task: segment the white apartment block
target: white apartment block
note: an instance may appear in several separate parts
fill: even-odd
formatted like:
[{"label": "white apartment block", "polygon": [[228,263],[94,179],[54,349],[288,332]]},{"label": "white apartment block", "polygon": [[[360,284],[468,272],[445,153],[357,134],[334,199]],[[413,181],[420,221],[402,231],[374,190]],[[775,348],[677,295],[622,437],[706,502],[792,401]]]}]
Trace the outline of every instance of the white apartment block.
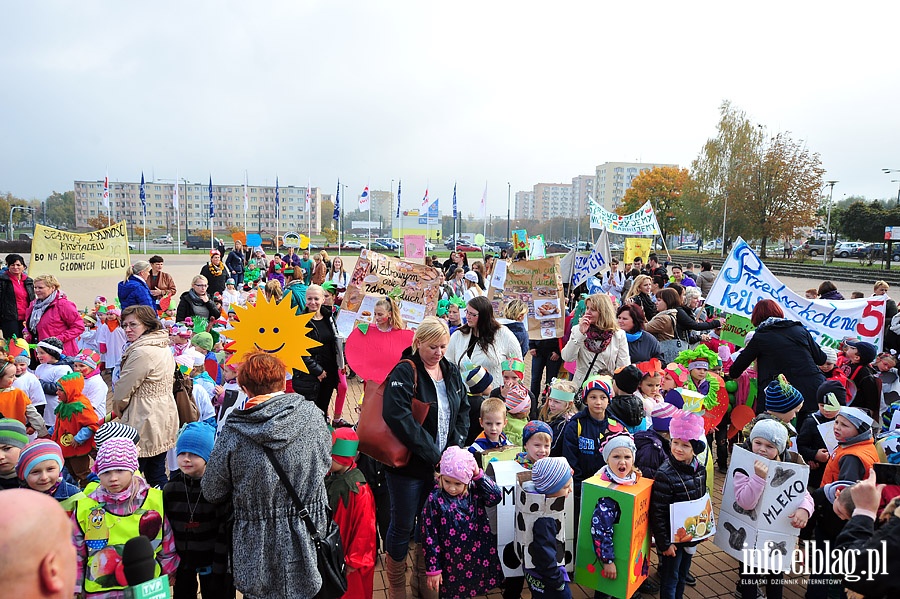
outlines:
[{"label": "white apartment block", "polygon": [[514,214],[516,219],[535,219],[535,208],[534,191],[517,191],[515,195],[515,210]]},{"label": "white apartment block", "polygon": [[574,216],[572,197],[572,185],[559,183],[539,183],[534,186],[533,192],[534,196],[534,218],[541,220],[546,220],[558,217],[569,218]]},{"label": "white apartment block", "polygon": [[589,202],[588,198],[595,198],[594,190],[596,177],[593,175],[580,175],[572,178],[572,217],[575,218],[588,214],[588,206]]},{"label": "white apartment block", "polygon": [[625,193],[640,172],[653,169],[655,167],[678,166],[674,164],[624,162],[607,162],[596,167],[596,171],[594,187],[595,192],[592,196],[596,202],[608,210],[613,211],[622,203]]},{"label": "white apartment block", "polygon": [[[232,226],[251,231],[271,230],[307,232],[310,224],[313,232],[320,232],[322,222],[331,223],[331,214],[322,217],[320,210],[321,201],[334,200],[333,194],[323,193],[320,188],[311,187],[310,211],[306,210],[306,187],[279,186],[279,216],[276,224],[275,197],[275,186],[247,186],[248,210],[244,212],[244,187],[240,184],[213,184],[214,228],[220,231]],[[174,182],[145,182],[146,224],[150,230],[175,233],[176,228],[195,230],[209,229],[209,183],[191,183],[183,180],[178,183],[179,207],[177,218],[173,206]],[[143,220],[139,182],[110,182],[110,212],[113,221],[125,219],[133,226],[142,226]],[[80,229],[91,228],[87,219],[108,215],[103,203],[104,182],[100,181],[74,181],[76,226]]]}]

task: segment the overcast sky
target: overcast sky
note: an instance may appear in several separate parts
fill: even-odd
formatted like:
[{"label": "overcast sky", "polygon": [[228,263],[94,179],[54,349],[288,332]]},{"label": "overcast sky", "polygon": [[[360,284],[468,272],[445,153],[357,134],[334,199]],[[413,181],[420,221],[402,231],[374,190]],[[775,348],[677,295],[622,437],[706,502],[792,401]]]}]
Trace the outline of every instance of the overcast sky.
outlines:
[{"label": "overcast sky", "polygon": [[845,195],[896,197],[900,172],[885,176],[881,168],[900,168],[900,66],[898,46],[900,3],[784,2],[453,2],[300,1],[6,2],[2,6],[0,191],[32,199],[73,188],[75,179],[127,181],[180,176],[196,181],[241,184],[246,168],[251,184],[312,184],[333,192],[338,176],[354,197],[366,186],[383,190],[402,178],[404,207],[418,207],[425,189],[448,203],[456,180],[462,209],[474,212],[487,181],[490,213],[505,214],[508,181],[514,194],[539,182],[566,182],[604,162],[638,160],[689,165],[715,130],[720,103],[727,98],[770,132],[789,131],[821,156],[837,200]]}]

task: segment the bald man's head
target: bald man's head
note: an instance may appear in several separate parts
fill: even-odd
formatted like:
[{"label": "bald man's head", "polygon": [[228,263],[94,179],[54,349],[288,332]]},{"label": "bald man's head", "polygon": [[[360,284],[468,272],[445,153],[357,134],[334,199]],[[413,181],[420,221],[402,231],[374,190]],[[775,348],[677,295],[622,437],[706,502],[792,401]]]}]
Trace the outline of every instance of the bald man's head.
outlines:
[{"label": "bald man's head", "polygon": [[72,524],[58,502],[49,496],[29,489],[14,489],[0,492],[0,575],[5,595],[19,599],[71,597],[74,591],[76,572],[75,550],[72,541]]}]

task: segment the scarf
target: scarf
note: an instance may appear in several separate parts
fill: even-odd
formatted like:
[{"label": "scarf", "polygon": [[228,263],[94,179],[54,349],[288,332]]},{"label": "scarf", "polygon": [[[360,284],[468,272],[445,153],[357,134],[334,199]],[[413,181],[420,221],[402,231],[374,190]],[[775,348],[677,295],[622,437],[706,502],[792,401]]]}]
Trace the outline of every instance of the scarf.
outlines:
[{"label": "scarf", "polygon": [[602,331],[595,326],[591,325],[585,337],[585,347],[590,351],[594,353],[602,353],[609,345],[613,336],[613,330],[606,330]]},{"label": "scarf", "polygon": [[205,303],[210,300],[205,300],[200,297],[192,288],[189,292],[189,296],[193,301],[194,299],[193,303],[198,304],[205,304]]},{"label": "scarf", "polygon": [[514,461],[529,470],[532,470],[535,462],[528,457],[526,452],[521,452],[516,455]]},{"label": "scarf", "polygon": [[37,327],[44,313],[56,299],[59,291],[53,291],[48,297],[42,300],[35,299],[28,325],[29,329],[34,333],[36,333]]},{"label": "scarf", "polygon": [[642,330],[635,333],[630,333],[626,332],[626,337],[628,342],[631,343],[637,342],[641,337],[643,335],[643,331]]},{"label": "scarf", "polygon": [[334,514],[339,503],[343,503],[344,506],[349,506],[350,497],[350,493],[360,494],[360,485],[367,483],[362,472],[356,467],[354,467],[341,474],[336,473],[330,475],[325,478],[325,487],[330,509]]},{"label": "scarf", "polygon": [[601,469],[599,473],[601,475],[601,479],[610,482],[614,482],[618,484],[629,485],[634,485],[637,481],[637,476],[633,469],[627,477],[620,477],[611,471],[608,465],[604,465]]},{"label": "scarf", "polygon": [[224,270],[225,265],[221,261],[217,267],[211,262],[209,262],[208,265],[211,275],[216,277],[221,276]]}]

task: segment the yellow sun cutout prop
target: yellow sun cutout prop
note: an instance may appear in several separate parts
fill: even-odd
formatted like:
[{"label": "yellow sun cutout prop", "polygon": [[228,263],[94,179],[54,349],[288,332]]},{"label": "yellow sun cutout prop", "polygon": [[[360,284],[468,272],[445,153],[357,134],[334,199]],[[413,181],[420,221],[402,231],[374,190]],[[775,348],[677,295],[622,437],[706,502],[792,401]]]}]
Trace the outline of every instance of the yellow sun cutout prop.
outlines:
[{"label": "yellow sun cutout prop", "polygon": [[267,300],[261,293],[257,299],[256,306],[244,307],[236,306],[238,320],[226,334],[233,342],[228,347],[235,352],[227,361],[241,363],[245,354],[256,350],[260,350],[273,355],[283,361],[287,368],[308,372],[307,368],[302,358],[310,355],[309,350],[322,344],[307,336],[311,329],[307,326],[314,314],[296,315],[288,295],[279,303]]}]

